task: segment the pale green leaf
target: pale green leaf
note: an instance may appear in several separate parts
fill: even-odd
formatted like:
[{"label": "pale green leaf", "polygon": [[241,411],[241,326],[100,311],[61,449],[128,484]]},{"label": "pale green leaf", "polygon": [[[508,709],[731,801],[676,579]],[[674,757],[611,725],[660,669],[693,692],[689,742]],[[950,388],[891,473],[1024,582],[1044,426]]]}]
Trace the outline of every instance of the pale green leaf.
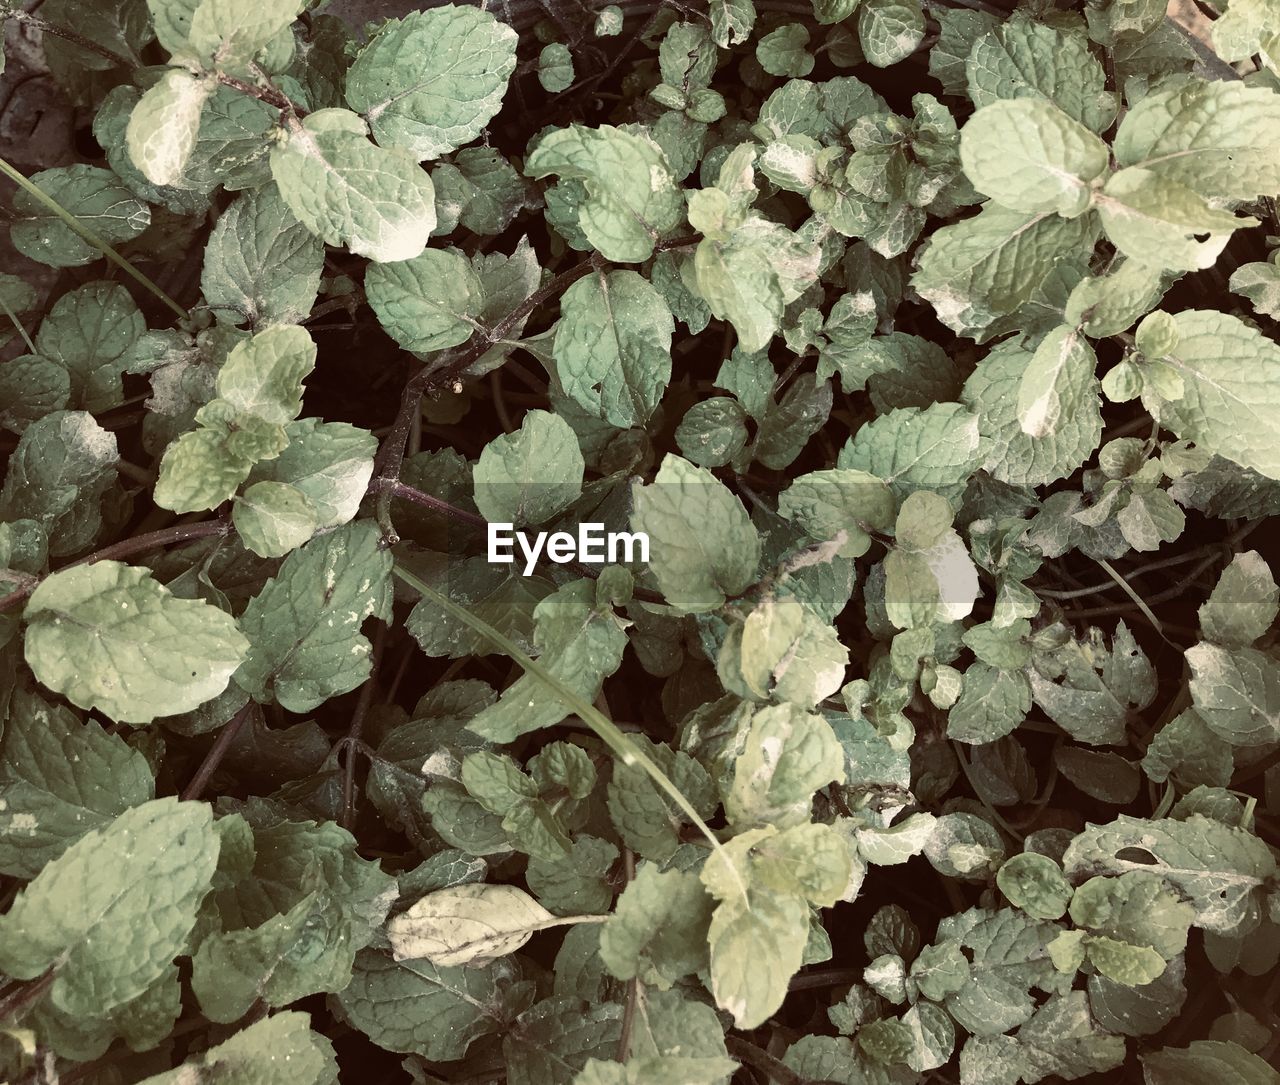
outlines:
[{"label": "pale green leaf", "polygon": [[486,10],[450,4],[387,21],[355,58],[347,77],[346,96],[351,108],[365,115],[379,144],[407,149],[417,160],[435,159],[476,139],[499,110],[516,62],[517,33]]},{"label": "pale green leaf", "polygon": [[586,197],[577,209],[577,221],[584,234],[606,259],[622,262],[638,262],[649,257],[658,238],[681,222],[685,205],[663,152],[649,137],[609,125],[590,128],[577,125],[555,130],[539,140],[525,162],[526,173],[537,180],[550,174],[582,183]]},{"label": "pale green leaf", "polygon": [[973,186],[1007,208],[1023,212],[1054,211],[1068,218],[1087,210],[1091,199],[1090,183],[1108,167],[1108,148],[1097,136],[1047,100],[1032,97],[999,100],[979,109],[961,130],[960,155],[964,170]]},{"label": "pale green leaf", "polygon": [[311,1030],[307,1013],[289,1011],[258,1021],[173,1070],[147,1078],[139,1085],[336,1085],[338,1069],[332,1046],[327,1038]]},{"label": "pale green leaf", "polygon": [[[1228,314],[1207,310],[1188,310],[1174,315],[1179,342],[1168,354],[1146,360],[1156,382],[1144,380],[1142,400],[1163,427],[1205,449],[1272,478],[1280,478],[1280,346],[1253,327]],[[1159,389],[1174,380],[1182,383],[1181,398],[1166,398]]]},{"label": "pale green leaf", "polygon": [[166,971],[181,952],[194,925],[199,904],[210,888],[218,853],[210,806],[164,797],[127,810],[106,828],[88,833],[47,866],[18,895],[0,923],[0,967],[13,978],[33,979],[52,967],[56,976],[50,994],[53,1006],[69,1014],[96,1015],[136,998]]},{"label": "pale green leaf", "polygon": [[81,707],[98,709],[111,719],[144,724],[158,717],[190,711],[221,693],[246,653],[247,643],[230,615],[202,601],[178,599],[145,569],[102,560],[96,564],[73,567],[50,576],[40,584],[27,602],[24,655],[39,680]]},{"label": "pale green leaf", "polygon": [[587,411],[622,429],[646,423],[660,401],[671,375],[671,342],[675,324],[665,301],[649,282],[635,272],[623,270],[590,275],[570,286],[561,299],[561,319],[556,328],[553,350],[556,374],[566,393]]},{"label": "pale green leaf", "polygon": [[356,521],[308,543],[287,557],[276,576],[250,601],[239,622],[250,648],[236,675],[236,682],[259,701],[275,700],[290,711],[305,712],[360,685],[370,673],[370,643],[359,631],[367,616],[389,617],[391,554],[379,548],[379,531],[370,521]]},{"label": "pale green leaf", "polygon": [[325,109],[309,115],[300,125],[290,128],[287,140],[272,147],[270,158],[271,172],[286,204],[304,226],[329,244],[346,246],[351,252],[379,263],[410,259],[422,252],[436,224],[432,180],[406,150],[376,147],[366,137],[365,123],[355,114],[339,109]]},{"label": "pale green leaf", "polygon": [[233,524],[243,543],[253,553],[266,558],[281,557],[309,540],[318,527],[318,512],[310,497],[295,487],[283,482],[262,481],[249,486],[235,501],[232,511]]},{"label": "pale green leaf", "polygon": [[[156,185],[172,185],[180,180],[196,143],[203,107],[216,87],[212,80],[195,76],[181,68],[169,68],[161,79],[144,93],[131,114],[126,134],[127,147],[133,162],[147,180]],[[205,0],[214,4],[218,0]]]},{"label": "pale green leaf", "polygon": [[740,501],[709,472],[670,454],[664,460],[652,484],[633,488],[632,527],[648,534],[650,542],[650,566],[668,603],[688,613],[718,608],[728,596],[739,594],[755,580],[760,556],[760,540]]}]

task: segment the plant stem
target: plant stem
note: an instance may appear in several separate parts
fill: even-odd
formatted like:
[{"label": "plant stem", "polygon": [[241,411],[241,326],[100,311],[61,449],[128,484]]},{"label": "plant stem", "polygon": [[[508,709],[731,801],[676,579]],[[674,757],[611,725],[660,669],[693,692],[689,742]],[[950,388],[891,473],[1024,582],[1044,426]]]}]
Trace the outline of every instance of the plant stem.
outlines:
[{"label": "plant stem", "polygon": [[736,1035],[731,1033],[725,1036],[726,1049],[731,1056],[749,1064],[766,1075],[771,1080],[779,1085],[815,1085],[767,1052]]},{"label": "plant stem", "polygon": [[375,683],[385,646],[387,631],[386,624],[378,620],[373,641],[370,674],[362,686],[347,734],[347,743],[344,753],[342,799],[339,824],[343,828],[350,830],[354,823],[355,805],[355,771],[357,747],[360,742],[365,718],[372,703]]},{"label": "plant stem", "polygon": [[[68,564],[65,568],[71,568],[104,560],[113,560],[180,543],[227,534],[232,529],[228,521],[219,519],[169,527],[121,541],[103,548]],[[27,598],[35,589],[42,578],[33,578],[31,583],[0,597],[0,613]]]},{"label": "plant stem", "polygon": [[7,10],[2,14],[6,18],[12,18],[42,32],[56,36],[80,48],[91,52],[115,65],[130,69],[138,67],[138,62],[120,55],[71,29],[48,21],[40,16],[19,8]]},{"label": "plant stem", "polygon": [[219,72],[217,77],[220,84],[230,87],[259,100],[285,113],[298,116],[306,116],[306,110],[292,102],[280,89],[269,83],[265,86],[259,86],[223,72]]},{"label": "plant stem", "polygon": [[219,766],[247,720],[250,712],[255,705],[251,699],[223,726],[213,744],[190,782],[180,795],[181,801],[193,801],[199,799],[212,776]]},{"label": "plant stem", "polygon": [[54,982],[56,972],[51,968],[40,976],[19,986],[0,1002],[0,1022],[17,1022],[42,999]]},{"label": "plant stem", "polygon": [[489,525],[484,518],[417,489],[396,479],[375,479],[369,490],[376,492],[389,492],[392,497],[397,497],[444,515],[451,519],[484,529]]}]

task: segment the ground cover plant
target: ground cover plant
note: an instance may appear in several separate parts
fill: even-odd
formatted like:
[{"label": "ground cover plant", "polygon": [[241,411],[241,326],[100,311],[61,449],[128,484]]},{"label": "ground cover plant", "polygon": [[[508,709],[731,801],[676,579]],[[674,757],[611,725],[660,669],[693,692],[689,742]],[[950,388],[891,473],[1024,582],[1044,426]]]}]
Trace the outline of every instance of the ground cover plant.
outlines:
[{"label": "ground cover plant", "polygon": [[[430,8],[359,27],[302,0],[48,0],[4,12],[12,32],[41,32],[46,65],[84,121],[76,162],[27,173],[4,161],[9,241],[28,263],[0,277],[4,481],[0,496],[0,1080],[34,1083],[669,1085],[1093,1081],[1275,1085],[1280,1035],[1280,670],[1273,514],[1280,512],[1280,9],[1273,0],[1233,0],[1176,23],[1158,1],[837,0]],[[588,524],[647,536],[649,552],[509,563],[490,561],[489,523],[534,535]]]}]

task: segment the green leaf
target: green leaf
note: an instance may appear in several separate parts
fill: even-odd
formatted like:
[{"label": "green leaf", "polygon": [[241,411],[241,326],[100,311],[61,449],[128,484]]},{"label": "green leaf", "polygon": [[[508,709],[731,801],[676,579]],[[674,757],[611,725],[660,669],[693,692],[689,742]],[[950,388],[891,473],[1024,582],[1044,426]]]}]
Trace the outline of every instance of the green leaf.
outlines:
[{"label": "green leaf", "polygon": [[211,508],[232,496],[257,460],[274,458],[289,442],[285,427],[301,410],[302,382],[315,365],[316,347],[309,334],[301,327],[277,325],[235,345],[215,379],[217,396],[194,415],[200,428],[183,435],[164,452],[155,491],[156,503],[174,511],[192,511]]},{"label": "green leaf", "polygon": [[[353,980],[336,998],[352,1024],[383,1049],[415,1053],[429,1059],[445,1061],[462,1058],[475,1039],[504,1032],[515,1012],[506,998],[512,977],[501,963],[471,968],[439,968],[424,960],[393,961],[389,956],[367,949],[357,956]],[[413,1012],[405,1014],[405,1006],[412,1006]]]},{"label": "green leaf", "polygon": [[1038,919],[1058,919],[1065,913],[1072,894],[1071,887],[1063,875],[1061,867],[1050,857],[1031,852],[1024,852],[1012,857],[1003,864],[997,874],[997,885],[1011,903]]},{"label": "green leaf", "polygon": [[918,489],[929,489],[957,495],[981,459],[981,443],[977,417],[957,403],[938,403],[926,409],[904,408],[887,412],[860,427],[839,453],[837,468],[863,470],[883,480],[900,498]]},{"label": "green leaf", "polygon": [[1076,405],[1077,411],[1063,415],[1052,429],[1035,439],[1025,431],[1017,413],[1024,375],[1032,366],[1033,354],[1015,341],[1007,341],[992,349],[966,381],[961,400],[978,416],[978,429],[987,454],[982,466],[997,479],[1015,486],[1043,485],[1068,476],[1081,466],[1097,447],[1104,424],[1097,395],[1082,395]]},{"label": "green leaf", "polygon": [[756,19],[756,12],[753,0],[711,0],[709,7],[713,39],[719,47],[724,48],[744,42],[748,39]]},{"label": "green leaf", "polygon": [[756,45],[756,59],[764,70],[772,75],[802,78],[812,71],[815,59],[805,48],[810,39],[809,30],[800,23],[787,23],[763,36]]},{"label": "green leaf", "polygon": [[263,482],[286,484],[307,497],[315,513],[317,531],[339,526],[353,519],[366,492],[372,473],[377,441],[369,431],[339,422],[323,422],[316,418],[305,418],[285,425],[288,446],[275,458],[257,463],[248,478],[251,485]]},{"label": "green leaf", "polygon": [[[535,625],[534,642],[540,666],[590,703],[598,696],[604,679],[618,668],[627,642],[622,623],[609,605],[598,603],[595,583],[587,579],[571,582],[541,601],[534,610]],[[559,723],[574,709],[536,675],[526,673],[506,689],[496,704],[481,711],[467,726],[473,733],[495,741],[508,742],[523,734]]]},{"label": "green leaf", "polygon": [[1269,89],[1240,82],[1193,80],[1145,96],[1128,111],[1117,130],[1114,146],[1115,157],[1121,167],[1139,167],[1169,181],[1187,186],[1204,197],[1246,201],[1280,189],[1280,162],[1273,153],[1280,140],[1280,98]]},{"label": "green leaf", "polygon": [[82,551],[95,539],[102,526],[102,503],[105,495],[116,483],[117,446],[114,434],[100,426],[87,412],[53,411],[27,427],[9,461],[4,486],[0,493],[0,517],[7,521],[30,520],[37,522],[50,540],[49,551],[55,557]]},{"label": "green leaf", "polygon": [[731,650],[730,640],[726,641],[718,661],[718,670],[727,688],[731,687],[731,673],[736,670],[734,686],[746,686],[739,691],[751,696],[813,708],[841,688],[849,659],[848,653],[828,624],[794,598],[778,600],[771,597],[766,599],[748,615],[741,628],[737,654]]},{"label": "green leaf", "polygon": [[637,273],[623,270],[590,275],[571,285],[561,298],[561,319],[556,328],[553,348],[556,374],[566,393],[586,410],[620,428],[646,424],[660,401],[671,375],[671,341],[675,324],[667,305],[655,287]]},{"label": "green leaf", "polygon": [[1273,317],[1280,315],[1280,267],[1274,261],[1242,263],[1232,274],[1229,283],[1231,290],[1248,298],[1257,313]]},{"label": "green leaf", "polygon": [[379,548],[379,531],[370,521],[357,521],[314,539],[287,557],[279,571],[249,603],[239,623],[249,642],[248,652],[235,677],[238,684],[260,702],[276,701],[290,711],[307,712],[333,697],[357,687],[370,675],[370,643],[359,631],[367,617],[389,618],[390,603],[388,579],[393,562],[390,553]]},{"label": "green leaf", "polygon": [[584,463],[575,433],[561,417],[541,410],[532,410],[526,414],[518,431],[495,438],[485,447],[473,472],[476,505],[482,515],[491,522],[537,525],[552,519],[574,502],[581,494]]},{"label": "green leaf", "polygon": [[742,752],[734,763],[733,783],[725,799],[726,815],[735,826],[747,828],[770,823],[784,828],[808,820],[814,793],[829,783],[844,781],[841,747],[829,724],[822,717],[792,705],[779,705],[760,710],[754,715]]},{"label": "green leaf", "polygon": [[858,33],[860,45],[868,63],[881,68],[895,64],[913,54],[925,36],[925,20],[919,4],[906,0],[863,0],[858,9]]},{"label": "green leaf", "polygon": [[438,350],[464,343],[476,332],[484,303],[484,288],[466,255],[454,249],[428,249],[412,259],[370,266],[366,276],[366,291],[369,302],[385,330],[405,349],[421,353]]},{"label": "green leaf", "polygon": [[[112,171],[86,165],[74,165],[36,172],[29,177],[33,184],[108,243],[117,244],[130,240],[143,232],[151,224],[151,210]],[[99,259],[102,254],[22,188],[13,195],[14,218],[9,229],[14,248],[31,259],[53,267],[83,266]]]},{"label": "green leaf", "polygon": [[1264,1059],[1229,1041],[1194,1040],[1185,1048],[1168,1047],[1141,1055],[1146,1085],[1190,1085],[1205,1081],[1214,1081],[1239,1085],[1273,1085],[1280,1080],[1280,1073],[1266,1063]]},{"label": "green leaf", "polygon": [[[1153,380],[1143,379],[1143,402],[1163,427],[1205,449],[1272,478],[1280,478],[1280,346],[1253,327],[1233,316],[1208,310],[1187,310],[1173,316],[1178,336],[1176,346],[1158,358],[1146,358]],[[1164,393],[1176,381],[1183,386],[1179,399]]]},{"label": "green leaf", "polygon": [[563,179],[581,182],[586,196],[577,209],[577,222],[587,239],[607,259],[619,262],[640,262],[651,256],[656,240],[683,220],[684,202],[664,154],[648,136],[606,124],[592,129],[576,125],[550,132],[539,140],[525,162],[525,172],[537,180],[553,173]]},{"label": "green leaf", "polygon": [[652,762],[664,773],[688,804],[689,810],[679,804],[679,809],[672,807],[670,791],[663,795],[652,775],[638,766],[616,765],[608,786],[607,800],[610,817],[624,844],[641,856],[657,862],[667,862],[680,846],[682,826],[696,817],[710,816],[716,805],[714,788],[707,770],[684,751],[671,751],[669,747],[645,740],[640,743]]},{"label": "green leaf", "polygon": [[1088,209],[1092,196],[1090,183],[1107,169],[1109,158],[1107,146],[1096,136],[1049,101],[1036,97],[999,100],[979,109],[961,131],[960,156],[966,174],[975,187],[1006,208],[1023,212],[1053,211],[1067,218],[1076,216]]},{"label": "green leaf", "polygon": [[1008,20],[977,37],[964,61],[969,95],[978,109],[1000,100],[1049,100],[1074,120],[1094,132],[1102,132],[1110,125],[1116,114],[1116,96],[1106,90],[1106,75],[1083,32],[1074,27],[1038,21],[1027,12],[1018,11]]},{"label": "green leaf", "polygon": [[33,979],[50,967],[56,971],[50,997],[54,1006],[69,1014],[99,1015],[140,995],[168,969],[174,957],[181,952],[196,920],[196,909],[210,887],[219,848],[209,806],[164,798],[129,809],[104,829],[88,833],[45,867],[34,881],[21,890],[0,923],[0,968],[13,978]]},{"label": "green leaf", "polygon": [[1216,734],[1235,746],[1263,746],[1280,739],[1280,663],[1266,653],[1247,647],[1230,649],[1209,643],[1199,643],[1185,653],[1191,672],[1190,691],[1197,715]]},{"label": "green leaf", "polygon": [[1248,646],[1266,634],[1280,610],[1280,592],[1266,562],[1256,550],[1237,554],[1223,571],[1211,595],[1198,611],[1200,627],[1206,639],[1229,648]]},{"label": "green leaf", "polygon": [[558,93],[566,90],[572,85],[574,78],[574,69],[572,55],[569,49],[561,43],[554,42],[545,46],[539,54],[538,69],[539,84],[550,93]]},{"label": "green leaf", "polygon": [[297,1085],[335,1085],[338,1069],[332,1046],[326,1038],[310,1029],[308,1014],[290,1011],[257,1022],[173,1070],[146,1078],[140,1085]]},{"label": "green leaf", "polygon": [[1139,872],[1162,877],[1196,908],[1196,925],[1210,931],[1228,933],[1237,928],[1251,909],[1253,893],[1276,873],[1276,862],[1266,844],[1253,834],[1195,813],[1183,821],[1138,819],[1124,814],[1108,825],[1091,825],[1070,843],[1062,861],[1068,875]]},{"label": "green leaf", "polygon": [[101,829],[129,808],[149,801],[154,795],[153,773],[144,756],[118,736],[106,732],[94,721],[82,724],[69,709],[47,704],[34,695],[16,689],[10,707],[0,759],[0,871],[29,880],[89,831]]},{"label": "green leaf", "polygon": [[893,496],[884,482],[868,472],[847,468],[811,472],[798,477],[779,496],[778,511],[781,516],[799,523],[812,538],[826,542],[834,540],[840,531],[846,532],[846,540],[839,551],[844,557],[859,557],[871,547],[871,536],[867,531],[886,531],[894,522],[895,512]]},{"label": "green leaf", "polygon": [[1178,270],[1197,270],[1212,266],[1225,247],[1234,228],[1257,225],[1257,219],[1237,217],[1230,212],[1213,209],[1194,189],[1153,171],[1133,167],[1113,173],[1095,199],[1101,222],[1109,240],[1129,258],[1153,266]]},{"label": "green leaf", "polygon": [[387,21],[355,58],[347,75],[346,96],[351,108],[365,115],[377,141],[384,146],[404,148],[418,160],[435,159],[474,140],[497,113],[516,64],[517,33],[485,10],[451,4]]},{"label": "green leaf", "polygon": [[92,411],[102,411],[118,405],[124,400],[121,378],[126,353],[146,330],[145,320],[128,291],[122,285],[95,281],[65,294],[52,307],[42,323],[35,343],[38,353],[67,369],[70,381],[70,407]]},{"label": "green leaf", "polygon": [[242,495],[236,498],[232,512],[233,524],[245,547],[262,558],[281,557],[310,539],[318,526],[318,513],[310,498],[300,490],[286,483],[263,481],[247,487]]},{"label": "green leaf", "polygon": [[1107,650],[1100,631],[1093,627],[1084,643],[1071,638],[1051,653],[1039,653],[1028,675],[1036,702],[1051,719],[1079,741],[1092,745],[1107,745],[1122,742],[1131,712],[1145,708],[1156,695],[1156,677],[1154,669],[1123,620],[1118,623],[1111,648]]},{"label": "green leaf", "polygon": [[[180,181],[196,144],[202,112],[216,85],[209,77],[196,77],[182,68],[169,68],[161,79],[146,91],[133,109],[126,132],[126,144],[133,163],[147,180],[158,186],[172,185]],[[206,0],[207,5],[217,4],[217,0]]]},{"label": "green leaf", "polygon": [[230,615],[201,601],[178,599],[144,569],[104,560],[94,564],[70,568],[46,578],[29,598],[24,616],[28,624],[23,654],[39,680],[81,707],[98,709],[111,719],[144,724],[158,717],[190,711],[224,691],[249,646]]},{"label": "green leaf", "polygon": [[674,455],[666,455],[651,485],[634,485],[632,527],[648,534],[650,542],[650,566],[668,603],[684,612],[710,611],[722,605],[726,597],[742,593],[755,579],[760,557],[760,540],[740,501],[711,474]]},{"label": "green leaf", "polygon": [[606,1003],[588,1007],[575,998],[550,998],[537,1003],[520,1015],[515,1026],[506,1033],[503,1043],[503,1056],[508,1067],[507,1076],[511,1085],[569,1085],[589,1060],[612,1060],[616,1055],[621,1026],[622,1007],[617,1003]]},{"label": "green leaf", "polygon": [[1100,419],[1098,383],[1095,373],[1097,358],[1087,340],[1078,330],[1065,325],[1049,333],[1036,349],[1021,380],[1018,393],[1017,414],[1023,432],[1034,439],[1050,436],[1064,426],[1079,425],[1078,419],[1084,417]]},{"label": "green leaf", "polygon": [[281,197],[278,187],[273,184],[246,192],[225,209],[211,233],[205,251],[200,288],[209,306],[230,322],[255,327],[274,323],[293,324],[308,314],[316,299],[324,262],[324,244],[300,223]]},{"label": "green leaf", "polygon": [[682,977],[703,970],[708,963],[707,928],[711,918],[712,902],[695,874],[677,870],[660,871],[657,866],[645,862],[619,898],[614,913],[600,930],[600,955],[609,971],[620,980],[638,979],[665,991]]},{"label": "green leaf", "polygon": [[1097,233],[1096,219],[1086,215],[1067,220],[1047,212],[1015,212],[989,202],[978,215],[935,231],[920,255],[911,285],[934,306],[939,319],[953,331],[982,340],[999,321],[1013,313],[1033,296],[1060,259],[1070,254],[1091,252]]},{"label": "green leaf", "polygon": [[809,918],[808,906],[802,898],[787,893],[752,893],[749,907],[731,899],[722,902],[713,915],[708,934],[711,990],[718,1006],[732,1014],[736,1027],[746,1030],[760,1026],[782,1006],[790,979],[800,969],[807,937]]},{"label": "green leaf", "polygon": [[356,115],[341,109],[326,109],[310,114],[301,124],[290,128],[288,138],[271,149],[270,157],[271,173],[287,206],[304,226],[327,243],[346,246],[353,253],[381,263],[410,259],[422,252],[436,224],[433,187],[430,178],[409,153],[398,148],[379,148],[367,140],[365,123]]},{"label": "green leaf", "polygon": [[1000,669],[978,660],[965,671],[962,691],[948,717],[947,733],[949,737],[973,744],[982,744],[992,742],[1012,732],[1025,718],[1031,707],[1031,689],[1024,674]]},{"label": "green leaf", "polygon": [[532,855],[526,874],[527,883],[542,904],[557,915],[607,913],[613,901],[614,890],[608,880],[619,855],[617,847],[610,842],[585,834],[574,839],[567,860],[562,850],[552,862]]},{"label": "green leaf", "polygon": [[208,66],[237,67],[246,65],[278,35],[287,29],[306,4],[303,0],[274,0],[270,3],[258,3],[253,0],[199,0],[192,16],[187,38],[190,50]]}]

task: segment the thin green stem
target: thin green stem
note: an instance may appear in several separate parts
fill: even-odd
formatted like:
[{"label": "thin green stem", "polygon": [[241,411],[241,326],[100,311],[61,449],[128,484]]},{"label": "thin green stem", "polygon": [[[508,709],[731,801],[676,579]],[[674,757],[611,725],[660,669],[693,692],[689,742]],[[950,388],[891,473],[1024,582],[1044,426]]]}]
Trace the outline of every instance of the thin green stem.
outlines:
[{"label": "thin green stem", "polygon": [[102,254],[155,296],[181,319],[187,319],[188,313],[153,281],[128,260],[117,252],[108,242],[60,205],[3,158],[0,158],[0,173],[6,176],[60,219],[81,238],[99,250]]},{"label": "thin green stem", "polygon": [[34,354],[38,353],[37,349],[25,328],[17,316],[1,296],[0,299],[0,307],[8,317],[23,340],[30,353]]}]

